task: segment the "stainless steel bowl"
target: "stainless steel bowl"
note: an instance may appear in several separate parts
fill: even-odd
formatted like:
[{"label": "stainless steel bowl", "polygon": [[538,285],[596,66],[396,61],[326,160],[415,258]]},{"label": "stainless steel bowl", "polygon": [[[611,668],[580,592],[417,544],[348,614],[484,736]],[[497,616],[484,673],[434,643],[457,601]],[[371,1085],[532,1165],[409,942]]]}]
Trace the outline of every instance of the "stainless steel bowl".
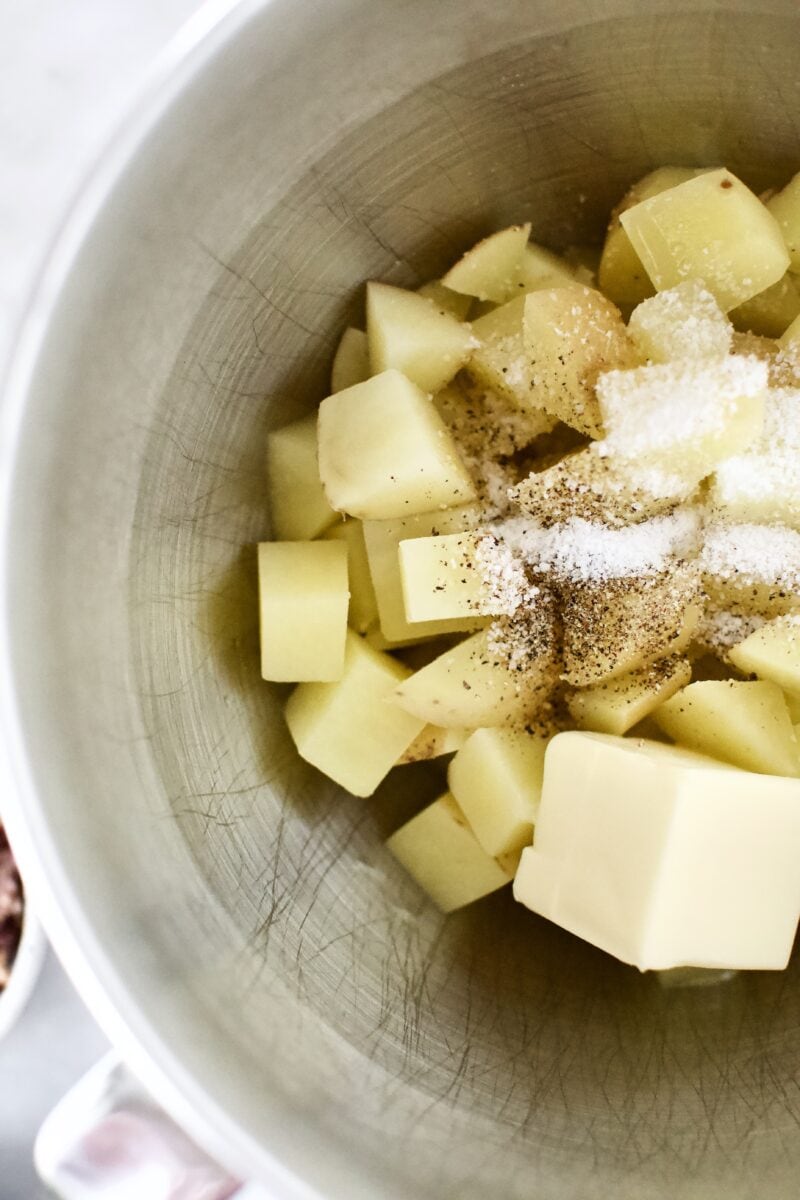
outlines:
[{"label": "stainless steel bowl", "polygon": [[2,725],[16,799],[7,818],[49,926],[76,979],[132,1062],[182,1122],[236,1170],[262,1178],[282,1200],[500,1200],[750,1200],[787,1200],[800,1173],[800,982],[797,972],[741,976],[718,990],[668,991],[515,907],[503,894],[443,922],[382,850],[382,836],[437,785],[422,769],[369,802],[342,796],[296,758],[280,719],[280,696],[258,680],[252,545],[269,531],[262,472],[264,431],[307,410],[322,396],[337,329],[359,316],[362,280],[375,276],[411,285],[437,272],[475,237],[507,220],[531,219],[536,237],[553,245],[600,237],[607,209],[630,181],[658,163],[727,163],[757,189],[785,179],[800,166],[800,21],[795,0],[652,0],[379,0],[256,0],[235,6],[196,42],[188,34],[89,184],[32,305],[3,408]]}]

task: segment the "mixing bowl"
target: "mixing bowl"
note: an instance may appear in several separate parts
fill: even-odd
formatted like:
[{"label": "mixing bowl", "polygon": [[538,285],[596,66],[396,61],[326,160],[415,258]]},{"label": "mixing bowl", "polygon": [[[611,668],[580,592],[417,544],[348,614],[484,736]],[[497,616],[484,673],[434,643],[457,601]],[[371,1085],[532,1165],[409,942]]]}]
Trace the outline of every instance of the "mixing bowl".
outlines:
[{"label": "mixing bowl", "polygon": [[653,0],[263,0],[210,12],[183,38],[89,183],[34,298],[7,389],[2,428],[2,728],[15,792],[7,818],[48,927],[77,982],[132,1064],[185,1127],[237,1172],[262,1180],[279,1200],[663,1200],[783,1200],[796,1193],[800,1161],[800,978],[797,962],[784,974],[742,974],[723,987],[670,992],[497,896],[444,920],[384,852],[381,839],[440,786],[429,770],[413,768],[369,801],[346,797],[296,758],[281,719],[282,694],[259,681],[253,543],[269,534],[263,468],[265,431],[307,411],[322,397],[338,330],[361,317],[362,280],[376,277],[411,286],[439,272],[472,240],[507,221],[531,219],[535,238],[552,246],[600,238],[608,209],[631,181],[659,163],[726,164],[758,190],[786,179],[800,166],[800,21],[795,0]]}]

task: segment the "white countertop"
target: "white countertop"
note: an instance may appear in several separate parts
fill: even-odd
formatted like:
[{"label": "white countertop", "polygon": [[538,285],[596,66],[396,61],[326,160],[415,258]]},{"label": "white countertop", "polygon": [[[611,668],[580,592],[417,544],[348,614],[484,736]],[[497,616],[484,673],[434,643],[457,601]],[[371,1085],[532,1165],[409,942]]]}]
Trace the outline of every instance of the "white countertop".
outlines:
[{"label": "white countertop", "polygon": [[[177,28],[199,5],[198,0],[0,0],[0,265],[0,373],[13,342],[14,332],[41,260],[80,181],[129,104],[148,65]],[[32,1141],[42,1119],[73,1082],[105,1051],[107,1044],[51,954],[33,998],[19,1024],[0,1046],[0,1200],[36,1200],[45,1194],[35,1180],[31,1158]]]}]

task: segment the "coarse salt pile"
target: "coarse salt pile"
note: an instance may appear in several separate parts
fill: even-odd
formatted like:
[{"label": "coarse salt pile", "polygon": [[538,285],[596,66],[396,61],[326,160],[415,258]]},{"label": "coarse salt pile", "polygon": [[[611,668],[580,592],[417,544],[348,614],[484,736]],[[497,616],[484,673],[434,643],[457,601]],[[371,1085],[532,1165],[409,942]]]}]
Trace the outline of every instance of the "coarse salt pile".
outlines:
[{"label": "coarse salt pile", "polygon": [[754,524],[726,525],[710,525],[706,530],[700,557],[701,568],[709,580],[748,586],[767,585],[770,589],[794,593],[800,592],[800,533],[785,527]]}]

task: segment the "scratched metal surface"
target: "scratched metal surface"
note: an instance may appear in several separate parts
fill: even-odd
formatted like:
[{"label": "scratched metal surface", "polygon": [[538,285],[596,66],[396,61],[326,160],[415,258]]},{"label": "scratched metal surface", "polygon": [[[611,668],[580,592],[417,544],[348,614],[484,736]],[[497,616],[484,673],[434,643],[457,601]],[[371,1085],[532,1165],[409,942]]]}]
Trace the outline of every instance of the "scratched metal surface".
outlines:
[{"label": "scratched metal surface", "polygon": [[[371,276],[413,284],[440,270],[469,241],[504,220],[532,219],[536,236],[554,244],[601,235],[603,216],[628,182],[657,163],[724,161],[760,188],[797,169],[800,47],[794,5],[710,4],[697,16],[653,4],[494,5],[428,6],[414,3],[353,6],[349,25],[335,6],[280,6],[281,25],[258,21],[176,108],[147,164],[132,169],[94,234],[39,372],[20,460],[15,590],[20,694],[47,818],[99,943],[98,968],[163,1037],[194,1082],[187,1089],[209,1114],[209,1095],[238,1126],[233,1153],[257,1171],[266,1147],[327,1197],[460,1200],[663,1200],[786,1200],[800,1172],[800,981],[796,964],[786,974],[742,976],[717,991],[669,991],[518,909],[502,894],[443,922],[382,851],[382,837],[436,792],[436,772],[414,768],[366,802],[345,797],[296,759],[280,719],[280,696],[258,680],[253,544],[269,532],[263,485],[264,431],[306,411],[321,397],[338,329],[360,313],[360,283]],[[415,22],[428,20],[429,37],[404,48]]]}]

